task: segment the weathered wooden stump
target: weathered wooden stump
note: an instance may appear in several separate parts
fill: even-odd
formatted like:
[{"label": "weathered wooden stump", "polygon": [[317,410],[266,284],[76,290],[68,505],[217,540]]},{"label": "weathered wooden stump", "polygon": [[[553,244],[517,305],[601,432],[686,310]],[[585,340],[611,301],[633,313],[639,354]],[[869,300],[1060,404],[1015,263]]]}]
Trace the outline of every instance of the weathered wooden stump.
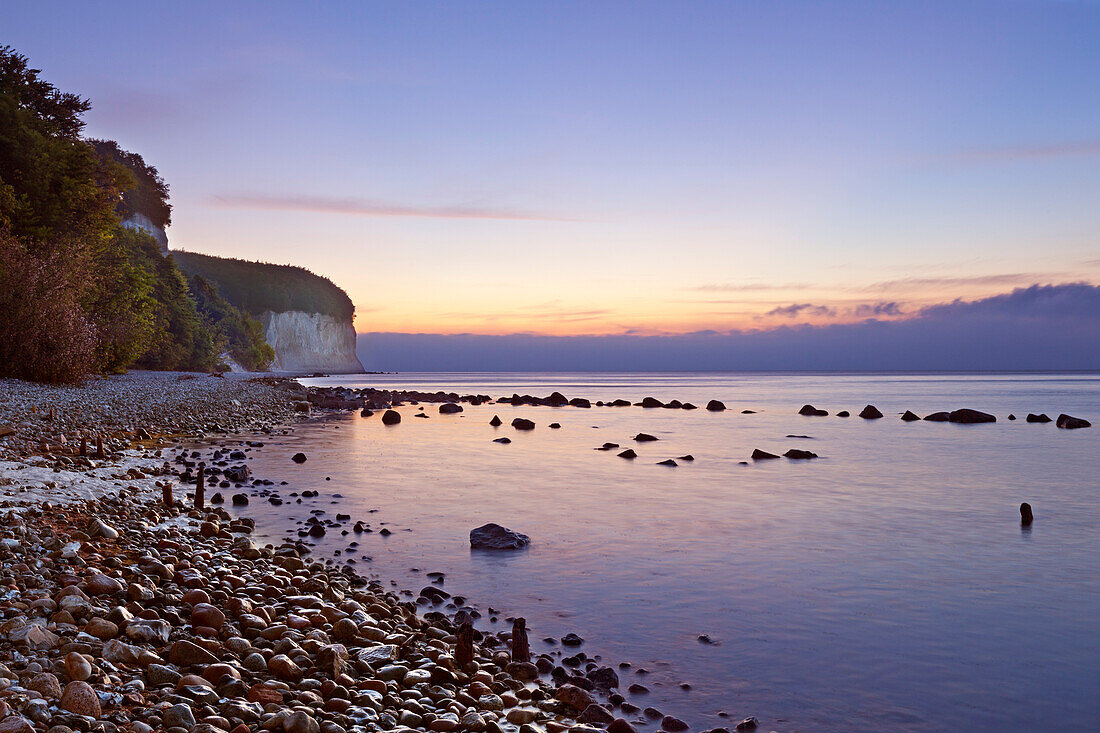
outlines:
[{"label": "weathered wooden stump", "polygon": [[200,463],[198,467],[196,482],[196,487],[194,497],[194,507],[200,510],[204,509],[205,503],[205,463]]},{"label": "weathered wooden stump", "polygon": [[83,457],[87,457],[87,448],[88,448],[86,435],[82,434],[81,437],[79,451],[79,456]]},{"label": "weathered wooden stump", "polygon": [[106,457],[103,444],[103,440],[101,435],[96,435],[96,452],[95,457],[98,459],[103,459]]},{"label": "weathered wooden stump", "polygon": [[457,639],[455,647],[455,660],[457,668],[462,669],[474,660],[473,635],[473,625],[471,620],[467,616],[458,627],[456,634]]},{"label": "weathered wooden stump", "polygon": [[163,503],[166,507],[170,507],[174,505],[173,488],[171,483],[166,481],[162,488],[162,495]]},{"label": "weathered wooden stump", "polygon": [[513,662],[530,662],[530,650],[529,641],[526,628],[526,620],[522,616],[514,620],[513,624],[511,642],[511,658]]}]

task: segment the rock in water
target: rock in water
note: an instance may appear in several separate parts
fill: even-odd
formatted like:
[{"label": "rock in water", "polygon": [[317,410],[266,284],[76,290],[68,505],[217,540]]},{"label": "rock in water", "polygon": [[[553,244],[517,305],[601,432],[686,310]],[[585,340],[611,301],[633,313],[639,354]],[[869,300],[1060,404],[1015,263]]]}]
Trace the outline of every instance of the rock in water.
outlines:
[{"label": "rock in water", "polygon": [[827,411],[816,408],[812,405],[806,404],[799,410],[799,414],[805,416],[826,416],[828,415]]},{"label": "rock in water", "polygon": [[1051,418],[1044,413],[1037,414],[1029,413],[1026,418],[1026,422],[1031,423],[1048,423],[1052,421]]},{"label": "rock in water", "polygon": [[648,442],[660,440],[658,438],[652,435],[644,433],[638,433],[634,438],[635,441],[640,442]]},{"label": "rock in water", "polygon": [[845,418],[850,417],[850,413],[846,410],[843,410],[836,413],[837,418],[838,417]]},{"label": "rock in water", "polygon": [[401,415],[397,411],[390,409],[383,414],[382,419],[383,424],[388,425],[393,425],[401,422]]},{"label": "rock in water", "polygon": [[996,417],[990,414],[967,408],[963,408],[949,413],[949,422],[963,424],[991,423],[996,422]]},{"label": "rock in water", "polygon": [[472,548],[499,550],[517,549],[527,546],[530,542],[529,537],[525,535],[511,530],[494,523],[488,523],[470,531],[470,544]]},{"label": "rock in water", "polygon": [[494,415],[489,424],[494,427],[498,427],[502,425],[502,421],[498,416]]},{"label": "rock in water", "polygon": [[671,459],[667,459],[657,463],[657,465],[668,466],[674,467],[678,465],[675,460]]},{"label": "rock in water", "polygon": [[1032,508],[1030,504],[1025,502],[1020,505],[1021,525],[1026,527],[1031,525],[1034,518]]},{"label": "rock in water", "polygon": [[447,403],[439,406],[439,414],[450,414],[459,413],[463,411],[462,406],[454,403]]},{"label": "rock in water", "polygon": [[908,410],[902,415],[901,420],[907,422],[920,420],[921,418],[914,413]]},{"label": "rock in water", "polygon": [[637,457],[636,452],[632,449],[627,449],[616,455],[622,458],[629,459],[633,459]]},{"label": "rock in water", "polygon": [[720,411],[724,411],[726,407],[723,402],[716,400],[710,400],[706,406],[705,410],[715,412]]},{"label": "rock in water", "polygon": [[802,460],[817,458],[817,454],[810,451],[795,449],[790,449],[783,454],[783,455],[789,459]]},{"label": "rock in water", "polygon": [[659,408],[664,406],[662,402],[652,397],[645,397],[640,404],[643,408]]},{"label": "rock in water", "polygon": [[949,413],[945,412],[936,412],[930,414],[922,419],[926,421],[939,422],[949,422]]},{"label": "rock in water", "polygon": [[1091,427],[1091,423],[1087,420],[1071,416],[1067,414],[1060,414],[1056,422],[1057,428],[1068,429],[1078,429]]},{"label": "rock in water", "polygon": [[766,452],[759,449],[754,449],[751,456],[752,460],[756,461],[761,460],[776,459],[780,456]]},{"label": "rock in water", "polygon": [[883,415],[879,409],[874,406],[869,404],[859,413],[859,417],[866,419],[878,419],[883,417]]},{"label": "rock in water", "polygon": [[535,428],[535,424],[530,420],[516,417],[511,423],[512,427],[518,430],[532,430]]},{"label": "rock in water", "polygon": [[306,462],[307,458],[304,453],[299,452],[293,455],[292,461],[299,464]]}]

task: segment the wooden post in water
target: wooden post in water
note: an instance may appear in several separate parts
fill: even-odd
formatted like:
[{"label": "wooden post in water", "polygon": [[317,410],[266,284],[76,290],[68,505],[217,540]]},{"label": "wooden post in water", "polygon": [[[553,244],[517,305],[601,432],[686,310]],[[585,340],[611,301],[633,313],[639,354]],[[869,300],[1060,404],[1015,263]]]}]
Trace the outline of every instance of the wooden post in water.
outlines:
[{"label": "wooden post in water", "polygon": [[173,487],[170,481],[165,481],[165,482],[162,488],[162,494],[163,502],[166,507],[170,507],[174,505]]},{"label": "wooden post in water", "polygon": [[525,618],[519,617],[514,620],[513,624],[511,642],[511,658],[513,662],[530,662],[530,649],[526,626]]},{"label": "wooden post in water", "polygon": [[86,435],[82,433],[80,443],[79,454],[82,458],[87,456],[87,439]]},{"label": "wooden post in water", "polygon": [[194,497],[194,507],[200,510],[204,509],[205,503],[205,463],[200,463],[198,467],[195,492]]},{"label": "wooden post in water", "polygon": [[473,645],[473,626],[472,621],[467,615],[460,624],[456,632],[457,640],[455,648],[455,659],[456,665],[460,670],[473,661],[474,654]]},{"label": "wooden post in water", "polygon": [[104,449],[102,435],[96,435],[96,453],[95,457],[99,459],[106,458]]}]

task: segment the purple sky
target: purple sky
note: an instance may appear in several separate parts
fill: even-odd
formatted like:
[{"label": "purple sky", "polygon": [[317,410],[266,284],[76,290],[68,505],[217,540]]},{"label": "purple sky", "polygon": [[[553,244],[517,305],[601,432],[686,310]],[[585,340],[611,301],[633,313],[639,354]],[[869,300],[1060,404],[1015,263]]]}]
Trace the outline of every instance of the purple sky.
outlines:
[{"label": "purple sky", "polygon": [[57,85],[92,98],[88,134],[116,139],[158,167],[171,185],[175,210],[169,235],[172,248],[304,265],[344,286],[357,305],[359,331],[613,336],[742,331],[912,318],[936,303],[985,298],[1035,284],[1100,283],[1100,4],[1095,2],[1000,0],[996,2],[348,3],[21,3],[5,9],[1,42],[12,44]]}]

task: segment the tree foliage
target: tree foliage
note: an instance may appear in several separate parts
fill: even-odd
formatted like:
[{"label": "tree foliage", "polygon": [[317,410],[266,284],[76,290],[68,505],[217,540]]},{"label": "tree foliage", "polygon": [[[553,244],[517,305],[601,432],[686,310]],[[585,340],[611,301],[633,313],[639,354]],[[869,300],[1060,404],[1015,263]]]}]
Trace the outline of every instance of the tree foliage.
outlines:
[{"label": "tree foliage", "polygon": [[227,299],[249,313],[259,315],[267,311],[277,312],[298,311],[328,315],[340,320],[350,320],[354,313],[354,305],[345,292],[329,280],[298,266],[280,265],[213,256],[183,251],[174,253],[177,263],[187,272],[200,276],[217,287],[218,291]]},{"label": "tree foliage", "polygon": [[260,324],[221,299],[210,287],[187,279],[171,258],[161,257],[156,241],[146,233],[121,227],[120,219],[140,212],[160,227],[170,223],[169,189],[156,170],[141,157],[105,140],[85,141],[80,136],[89,102],[77,95],[65,93],[40,78],[25,57],[6,46],[0,47],[0,314],[0,375],[54,382],[77,381],[91,371],[118,372],[135,365],[164,369],[206,370],[220,367],[226,350],[249,368],[264,369],[275,356],[264,340]]},{"label": "tree foliage", "polygon": [[125,220],[137,213],[143,214],[156,226],[165,228],[171,224],[171,205],[169,201],[169,187],[153,166],[147,164],[140,154],[123,150],[116,141],[92,139],[88,141],[99,156],[105,160],[120,164],[129,170],[134,179],[134,185],[124,190],[116,211]]}]

